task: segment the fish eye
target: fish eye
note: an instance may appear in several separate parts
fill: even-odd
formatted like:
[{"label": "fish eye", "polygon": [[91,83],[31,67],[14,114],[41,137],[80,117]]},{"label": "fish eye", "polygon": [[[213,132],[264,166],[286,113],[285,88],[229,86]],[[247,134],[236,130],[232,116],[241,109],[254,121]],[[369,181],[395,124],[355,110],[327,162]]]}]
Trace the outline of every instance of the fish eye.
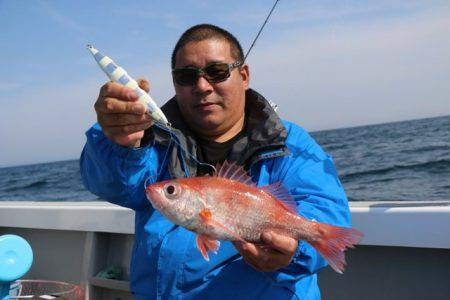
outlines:
[{"label": "fish eye", "polygon": [[181,190],[179,185],[173,183],[169,183],[164,186],[164,190],[165,196],[169,199],[173,199],[177,198],[180,194]]},{"label": "fish eye", "polygon": [[172,185],[170,185],[166,187],[166,190],[169,195],[175,194],[174,193],[175,191],[175,187]]}]

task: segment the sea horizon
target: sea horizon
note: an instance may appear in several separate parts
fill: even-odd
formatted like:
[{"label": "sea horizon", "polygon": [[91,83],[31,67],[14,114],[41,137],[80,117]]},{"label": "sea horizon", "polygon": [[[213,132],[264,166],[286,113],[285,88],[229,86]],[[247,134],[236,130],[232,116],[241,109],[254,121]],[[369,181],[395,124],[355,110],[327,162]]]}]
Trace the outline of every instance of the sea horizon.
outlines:
[{"label": "sea horizon", "polygon": [[[419,118],[385,122],[381,123],[372,123],[365,125],[346,126],[342,127],[333,128],[308,131],[310,134],[340,130],[353,129],[357,128],[384,125],[400,123],[414,121],[426,120],[430,119],[450,117],[450,115],[438,115],[440,116]],[[79,157],[71,158],[63,159],[48,161],[41,161],[30,163],[24,163],[8,165],[0,165],[0,169],[29,166],[43,164],[58,163],[72,161],[77,160],[80,158]],[[301,126],[301,124],[297,124]]]}]

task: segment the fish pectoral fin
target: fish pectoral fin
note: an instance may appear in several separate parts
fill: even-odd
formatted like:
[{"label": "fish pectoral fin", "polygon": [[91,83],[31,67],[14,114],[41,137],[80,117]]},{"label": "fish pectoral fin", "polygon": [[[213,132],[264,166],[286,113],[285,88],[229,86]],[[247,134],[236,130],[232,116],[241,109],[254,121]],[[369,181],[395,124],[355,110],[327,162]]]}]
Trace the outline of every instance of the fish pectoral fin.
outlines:
[{"label": "fish pectoral fin", "polygon": [[214,252],[212,253],[217,254],[217,251],[220,247],[220,242],[217,240],[212,239],[205,235],[199,234],[201,235],[197,235],[197,247],[206,261],[209,261],[209,258],[208,251]]},{"label": "fish pectoral fin", "polygon": [[213,217],[212,212],[208,209],[205,208],[199,213],[200,217],[205,225],[208,226],[221,229],[237,240],[242,242],[246,242],[239,234],[230,229],[225,225],[220,222],[213,219]]},{"label": "fish pectoral fin", "polygon": [[202,210],[199,214],[200,217],[204,223],[206,223],[210,221],[211,219],[212,221],[212,212],[208,209],[206,208]]}]

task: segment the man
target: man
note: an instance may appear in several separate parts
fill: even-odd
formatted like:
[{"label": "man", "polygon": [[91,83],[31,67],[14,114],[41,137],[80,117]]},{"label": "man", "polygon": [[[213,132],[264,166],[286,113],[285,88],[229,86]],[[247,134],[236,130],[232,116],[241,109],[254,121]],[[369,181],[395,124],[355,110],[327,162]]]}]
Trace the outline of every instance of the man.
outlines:
[{"label": "man", "polygon": [[347,200],[331,159],[301,127],[280,119],[266,100],[249,86],[250,74],[248,65],[244,63],[242,49],[235,37],[223,29],[212,25],[204,24],[192,27],[182,35],[173,52],[172,59],[173,79],[176,95],[161,108],[173,126],[178,145],[166,131],[152,123],[133,91],[114,83],[108,83],[103,86],[95,106],[99,122],[87,132],[87,141],[81,157],[81,171],[84,183],[89,190],[113,203],[134,209],[136,213],[135,230],[136,237],[131,266],[131,288],[137,299],[320,299],[320,293],[317,283],[317,271],[326,266],[326,262],[308,243],[266,231],[262,236],[263,245],[224,242],[216,255],[212,255],[209,262],[204,260],[195,245],[195,234],[172,223],[152,208],[144,193],[145,181],[155,182],[166,179],[202,175],[211,171],[206,164],[214,165],[225,160],[243,165],[260,186],[281,181],[296,200],[299,212],[306,218],[341,226],[350,226],[350,218]]}]

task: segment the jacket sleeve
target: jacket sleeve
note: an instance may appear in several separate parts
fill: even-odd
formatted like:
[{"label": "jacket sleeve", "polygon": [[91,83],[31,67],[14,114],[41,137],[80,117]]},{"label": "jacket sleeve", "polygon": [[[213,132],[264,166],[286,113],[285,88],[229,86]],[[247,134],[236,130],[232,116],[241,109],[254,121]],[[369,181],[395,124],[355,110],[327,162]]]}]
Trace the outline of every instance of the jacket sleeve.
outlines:
[{"label": "jacket sleeve", "polygon": [[151,207],[150,203],[146,200],[144,185],[147,179],[154,181],[157,167],[157,159],[153,147],[138,148],[134,149],[121,146],[109,140],[104,134],[100,126],[96,124],[86,132],[87,140],[80,158],[80,170],[83,183],[87,189],[99,197],[115,204],[137,210],[139,210]]},{"label": "jacket sleeve", "polygon": [[[289,190],[297,203],[299,214],[308,219],[344,227],[351,227],[351,217],[347,198],[342,185],[339,180],[332,158],[322,150],[320,146],[304,131],[298,144],[291,148],[291,155],[286,158],[277,160],[273,167],[279,170],[277,178],[271,178],[275,181],[281,181]],[[327,265],[325,259],[308,243],[301,240],[291,264],[287,267],[271,274],[277,283],[285,283],[299,280],[306,276],[316,273]]]}]

